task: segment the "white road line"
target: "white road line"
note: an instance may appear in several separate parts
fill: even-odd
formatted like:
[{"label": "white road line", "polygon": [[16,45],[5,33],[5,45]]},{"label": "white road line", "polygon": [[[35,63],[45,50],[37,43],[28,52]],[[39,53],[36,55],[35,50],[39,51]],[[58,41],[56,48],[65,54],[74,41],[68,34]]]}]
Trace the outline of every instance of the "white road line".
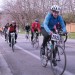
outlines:
[{"label": "white road line", "polygon": [[[15,45],[16,47],[20,49],[24,52],[30,55],[39,60],[40,60],[40,57],[28,51],[17,45]],[[72,72],[66,71],[65,70],[64,75],[75,75],[71,73]],[[60,71],[63,69],[58,67]]]},{"label": "white road line", "polygon": [[[28,51],[17,45],[15,45],[16,47],[20,49],[24,52],[30,55],[39,60],[40,60],[40,57]],[[70,73],[72,72],[66,71],[65,70],[64,75],[75,75],[75,74]],[[62,68],[59,68],[60,71]],[[3,37],[0,38],[5,39]]]}]

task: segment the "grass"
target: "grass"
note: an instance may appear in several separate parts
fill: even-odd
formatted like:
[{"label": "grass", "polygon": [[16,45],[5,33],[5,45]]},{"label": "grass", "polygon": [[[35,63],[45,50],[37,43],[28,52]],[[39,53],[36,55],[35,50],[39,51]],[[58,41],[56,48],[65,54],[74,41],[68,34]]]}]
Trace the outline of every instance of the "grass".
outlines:
[{"label": "grass", "polygon": [[[73,33],[69,33],[68,36],[69,39],[75,39],[75,32],[71,32]],[[20,33],[21,34],[25,34],[25,31],[24,30],[20,30],[19,34]]]},{"label": "grass", "polygon": [[74,33],[70,33],[68,34],[68,38],[73,39],[75,39],[75,31]]},{"label": "grass", "polygon": [[25,34],[25,31],[21,31],[18,33],[22,34]]}]

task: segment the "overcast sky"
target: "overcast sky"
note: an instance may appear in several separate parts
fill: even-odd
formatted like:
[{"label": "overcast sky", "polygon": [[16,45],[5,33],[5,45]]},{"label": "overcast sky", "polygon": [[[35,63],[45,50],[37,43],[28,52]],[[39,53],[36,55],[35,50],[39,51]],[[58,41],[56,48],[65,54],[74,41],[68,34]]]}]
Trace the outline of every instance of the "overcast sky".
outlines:
[{"label": "overcast sky", "polygon": [[3,4],[3,0],[0,0],[0,6],[4,5]]},{"label": "overcast sky", "polygon": [[3,2],[3,0],[0,0],[0,12],[2,10]]}]

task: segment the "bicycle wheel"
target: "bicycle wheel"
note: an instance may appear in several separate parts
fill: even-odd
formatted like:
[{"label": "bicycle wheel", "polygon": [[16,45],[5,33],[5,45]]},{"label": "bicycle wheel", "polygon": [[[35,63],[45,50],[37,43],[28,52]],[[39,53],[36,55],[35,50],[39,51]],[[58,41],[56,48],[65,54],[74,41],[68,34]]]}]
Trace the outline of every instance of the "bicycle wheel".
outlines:
[{"label": "bicycle wheel", "polygon": [[32,42],[33,47],[37,49],[39,46],[39,40],[35,38],[34,38]]},{"label": "bicycle wheel", "polygon": [[61,37],[65,40],[63,41],[66,42],[68,37],[67,34],[65,34]]},{"label": "bicycle wheel", "polygon": [[39,46],[39,39],[36,39],[35,42],[34,47],[35,45],[36,50]]},{"label": "bicycle wheel", "polygon": [[15,43],[13,37],[11,43],[12,50],[14,53],[14,45]]},{"label": "bicycle wheel", "polygon": [[64,50],[65,48],[65,44],[64,39],[61,35],[61,41],[60,39],[59,44]]},{"label": "bicycle wheel", "polygon": [[47,54],[48,56],[47,52],[48,53],[46,49],[48,48],[45,48],[45,55],[42,55],[42,50],[40,48],[40,54],[41,64],[44,68],[45,66],[46,68],[48,61],[47,57],[48,59]]},{"label": "bicycle wheel", "polygon": [[54,57],[53,59],[53,50],[51,53],[51,67],[54,74],[55,75],[63,75],[64,72],[66,68],[66,55],[64,50],[61,46],[57,46],[57,50],[56,54],[55,61],[57,65],[58,66],[54,66],[53,61]]},{"label": "bicycle wheel", "polygon": [[35,42],[34,38],[33,41],[31,41],[32,46],[34,47]]}]

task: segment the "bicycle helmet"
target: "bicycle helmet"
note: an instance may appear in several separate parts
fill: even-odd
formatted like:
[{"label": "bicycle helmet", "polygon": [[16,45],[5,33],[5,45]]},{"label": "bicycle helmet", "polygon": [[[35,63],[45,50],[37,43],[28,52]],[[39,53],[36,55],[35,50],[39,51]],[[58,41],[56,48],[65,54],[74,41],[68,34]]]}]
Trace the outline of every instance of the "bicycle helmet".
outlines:
[{"label": "bicycle helmet", "polygon": [[54,11],[60,12],[60,8],[61,9],[58,5],[53,5],[52,7],[51,5],[51,10]]},{"label": "bicycle helmet", "polygon": [[39,22],[39,20],[37,19],[35,19],[35,22]]},{"label": "bicycle helmet", "polygon": [[12,21],[12,23],[17,23],[14,21]]}]

